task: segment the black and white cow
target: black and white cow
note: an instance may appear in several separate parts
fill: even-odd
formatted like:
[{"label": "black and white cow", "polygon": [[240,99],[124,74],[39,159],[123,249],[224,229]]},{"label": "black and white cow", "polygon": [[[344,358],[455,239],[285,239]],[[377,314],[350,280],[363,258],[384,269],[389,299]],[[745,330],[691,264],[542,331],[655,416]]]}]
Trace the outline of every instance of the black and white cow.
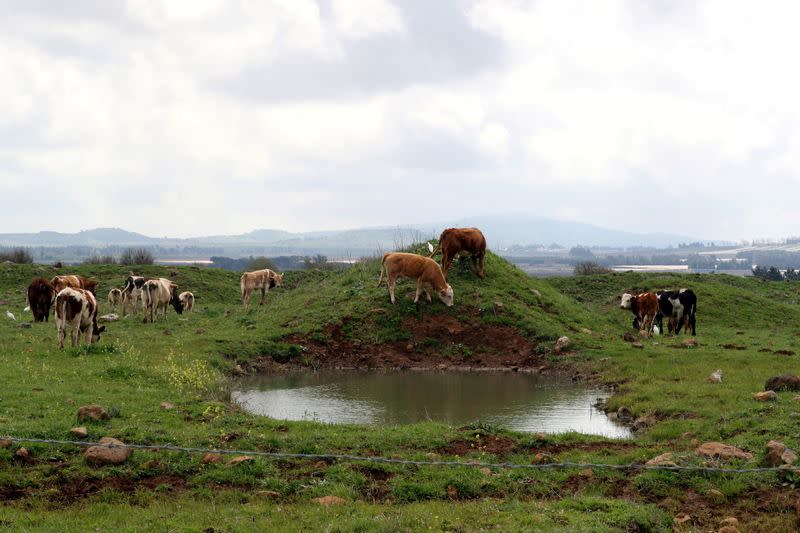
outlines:
[{"label": "black and white cow", "polygon": [[[697,298],[695,293],[690,289],[681,289],[677,291],[657,291],[660,311],[662,315],[668,318],[668,327],[669,331],[679,334],[682,327],[691,328],[691,334],[696,336],[696,316]],[[663,332],[663,323],[661,327]]]},{"label": "black and white cow", "polygon": [[149,278],[133,275],[132,273],[127,279],[124,287],[122,290],[122,312],[123,318],[126,314],[126,311],[129,304],[132,306],[132,312],[136,313],[137,302],[142,293],[145,282],[149,280]]}]

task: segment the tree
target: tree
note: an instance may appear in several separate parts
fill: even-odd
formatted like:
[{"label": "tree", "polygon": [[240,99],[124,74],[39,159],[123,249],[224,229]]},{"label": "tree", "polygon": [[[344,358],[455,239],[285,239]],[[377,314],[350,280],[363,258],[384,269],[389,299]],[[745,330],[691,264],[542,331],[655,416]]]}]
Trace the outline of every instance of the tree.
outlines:
[{"label": "tree", "polygon": [[260,257],[251,258],[248,264],[247,269],[250,271],[268,269],[272,270],[276,270],[276,266],[274,262],[270,259],[264,256],[258,256]]},{"label": "tree", "polygon": [[90,265],[100,265],[107,264],[111,265],[116,264],[116,259],[111,255],[105,255],[103,256],[97,255],[88,258],[83,261],[83,264]]},{"label": "tree", "polygon": [[120,253],[119,264],[127,266],[136,265],[152,265],[154,262],[154,256],[147,248],[127,248]]},{"label": "tree", "polygon": [[596,262],[592,261],[581,261],[583,262],[576,263],[573,271],[575,276],[580,275],[607,274],[612,273],[612,270]]},{"label": "tree", "polygon": [[33,258],[30,252],[25,248],[20,247],[0,252],[0,261],[9,261],[18,264],[29,264],[33,262]]}]

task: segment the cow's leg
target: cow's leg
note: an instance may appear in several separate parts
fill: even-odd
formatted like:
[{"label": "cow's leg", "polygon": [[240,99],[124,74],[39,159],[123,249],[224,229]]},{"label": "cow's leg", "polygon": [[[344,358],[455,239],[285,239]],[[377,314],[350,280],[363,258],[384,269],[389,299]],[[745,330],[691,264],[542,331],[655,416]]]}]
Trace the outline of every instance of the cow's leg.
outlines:
[{"label": "cow's leg", "polygon": [[419,280],[418,282],[415,294],[414,303],[418,303],[419,297],[423,290],[422,285],[422,284]]},{"label": "cow's leg", "polygon": [[93,327],[91,323],[86,329],[85,331],[84,338],[85,344],[91,344],[92,340]]},{"label": "cow's leg", "polygon": [[446,280],[448,271],[452,263],[453,259],[453,257],[443,251],[443,273]]},{"label": "cow's leg", "polygon": [[690,324],[692,331],[692,336],[696,336],[696,316],[693,314],[691,314],[689,320],[690,320]]},{"label": "cow's leg", "polygon": [[246,310],[247,310],[249,303],[250,290],[246,288],[242,291],[242,302],[245,309]]},{"label": "cow's leg", "polygon": [[683,312],[682,311],[678,311],[676,318],[676,323],[675,334],[677,335],[679,334],[684,322]]},{"label": "cow's leg", "polygon": [[259,305],[264,305],[266,300],[266,296],[267,290],[266,285],[265,287],[261,287],[261,299]]},{"label": "cow's leg", "polygon": [[66,334],[65,329],[66,325],[65,323],[64,327],[59,326],[57,332],[58,330],[58,345],[59,349],[63,349],[63,344]]},{"label": "cow's leg", "polygon": [[394,305],[396,302],[394,290],[396,278],[397,276],[390,273],[387,277],[387,288],[390,298],[391,303]]},{"label": "cow's leg", "polygon": [[427,286],[423,286],[423,289],[425,293],[427,301],[429,304],[432,303],[432,298]]},{"label": "cow's leg", "polygon": [[80,328],[80,324],[79,320],[72,323],[72,327],[71,336],[72,346],[78,346],[79,344]]},{"label": "cow's leg", "polygon": [[478,275],[481,279],[485,278],[484,267],[484,262],[485,254],[481,253],[478,258]]}]

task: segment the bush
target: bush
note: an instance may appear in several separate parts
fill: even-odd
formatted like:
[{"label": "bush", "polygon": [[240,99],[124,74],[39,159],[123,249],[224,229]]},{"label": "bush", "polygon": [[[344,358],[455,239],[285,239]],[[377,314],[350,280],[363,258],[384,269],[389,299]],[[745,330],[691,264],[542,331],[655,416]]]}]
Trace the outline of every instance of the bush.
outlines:
[{"label": "bush", "polygon": [[784,277],[782,273],[774,265],[768,268],[761,266],[757,266],[752,269],[753,276],[759,279],[769,281],[784,281]]},{"label": "bush", "polygon": [[33,257],[27,249],[21,247],[5,251],[0,251],[0,262],[7,261],[18,264],[28,264],[33,263]]},{"label": "bush", "polygon": [[604,274],[608,274],[613,271],[609,268],[592,261],[583,261],[575,264],[574,269],[574,275],[583,275]]},{"label": "bush", "polygon": [[104,265],[106,264],[111,265],[116,264],[116,259],[111,255],[98,256],[93,256],[88,258],[83,261],[83,264],[88,265]]},{"label": "bush", "polygon": [[264,256],[260,256],[251,259],[247,267],[248,271],[268,269],[275,271],[277,268],[274,262],[270,259]]},{"label": "bush", "polygon": [[154,256],[150,251],[144,248],[140,248],[136,249],[132,248],[127,248],[120,253],[119,264],[127,266],[136,265],[152,265],[154,262]]}]

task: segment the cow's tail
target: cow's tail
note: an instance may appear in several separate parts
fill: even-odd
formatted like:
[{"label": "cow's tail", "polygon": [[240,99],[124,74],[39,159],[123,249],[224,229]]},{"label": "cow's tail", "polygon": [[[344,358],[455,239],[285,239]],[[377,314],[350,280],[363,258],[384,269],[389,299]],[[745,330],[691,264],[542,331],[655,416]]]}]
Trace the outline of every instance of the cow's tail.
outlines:
[{"label": "cow's tail", "polygon": [[[430,255],[427,257],[431,258],[439,252],[441,251],[441,238],[438,242],[436,247],[432,249]],[[432,247],[429,242],[429,249],[433,248]]]},{"label": "cow's tail", "polygon": [[244,294],[245,290],[245,274],[243,274],[240,279],[240,289],[242,294]]},{"label": "cow's tail", "polygon": [[383,280],[384,273],[385,267],[385,262],[390,253],[385,253],[382,258],[381,262],[380,275],[377,287],[380,287]]}]

